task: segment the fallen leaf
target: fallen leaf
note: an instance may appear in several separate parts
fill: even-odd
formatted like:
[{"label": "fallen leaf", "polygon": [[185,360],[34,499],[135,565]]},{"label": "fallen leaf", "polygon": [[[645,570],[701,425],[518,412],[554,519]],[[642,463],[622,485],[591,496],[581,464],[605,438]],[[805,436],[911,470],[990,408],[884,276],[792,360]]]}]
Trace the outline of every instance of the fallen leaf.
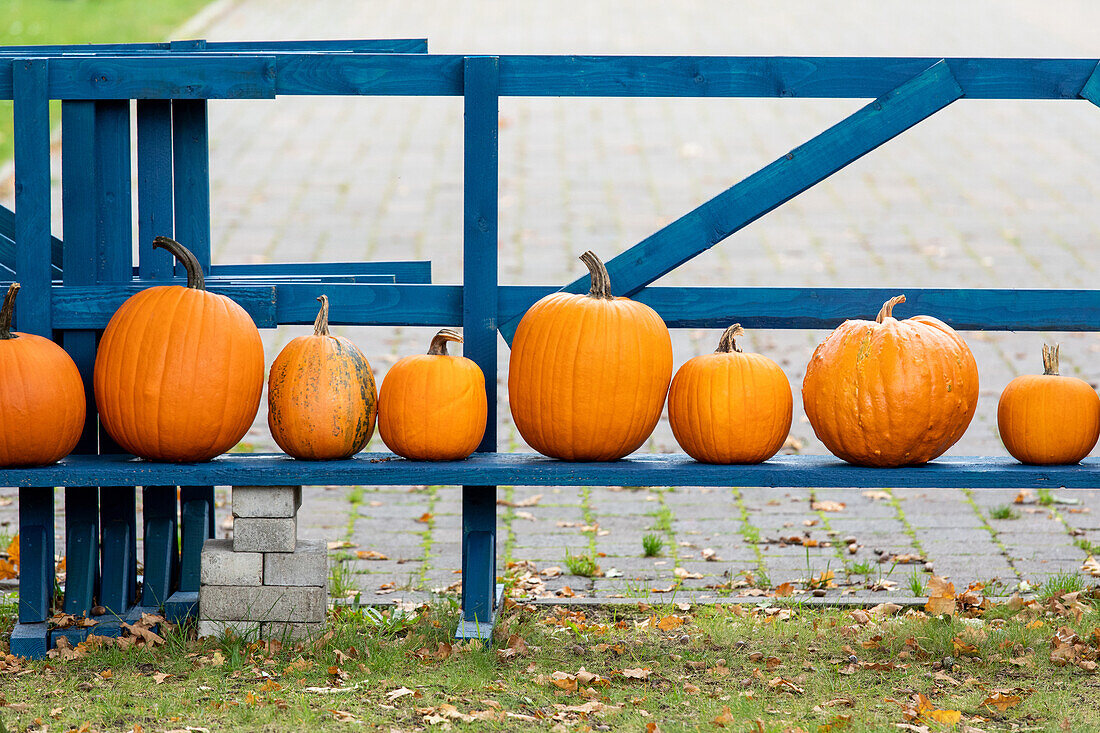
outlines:
[{"label": "fallen leaf", "polygon": [[635,668],[631,669],[626,669],[622,670],[623,676],[630,679],[635,679],[646,680],[651,675],[652,671],[648,668]]},{"label": "fallen leaf", "polygon": [[724,706],[722,713],[711,721],[713,724],[721,727],[730,726],[736,723],[737,719],[732,714],[729,706]]},{"label": "fallen leaf", "polygon": [[1000,691],[996,691],[984,700],[979,706],[994,708],[999,712],[1003,713],[1008,709],[1017,705],[1021,702],[1022,698],[1018,696],[1006,694]]},{"label": "fallen leaf", "polygon": [[829,500],[823,500],[821,501],[815,501],[811,502],[811,509],[815,511],[828,512],[842,512],[846,507],[846,503]]},{"label": "fallen leaf", "polygon": [[374,550],[369,550],[365,551],[361,550],[356,552],[357,559],[372,561],[382,561],[390,559],[384,554]]},{"label": "fallen leaf", "polygon": [[933,615],[954,615],[956,606],[954,584],[939,576],[933,576],[929,579],[927,588],[928,600],[925,606],[925,611]]},{"label": "fallen leaf", "polygon": [[668,631],[679,628],[681,626],[685,623],[685,618],[675,615],[669,615],[660,619],[657,624],[657,628],[663,631]]},{"label": "fallen leaf", "polygon": [[776,597],[786,597],[792,595],[794,590],[794,585],[790,582],[784,582],[775,588],[774,592]]},{"label": "fallen leaf", "polygon": [[415,521],[422,523],[428,523],[432,522],[434,518],[434,514],[429,512],[425,512],[420,516]]}]

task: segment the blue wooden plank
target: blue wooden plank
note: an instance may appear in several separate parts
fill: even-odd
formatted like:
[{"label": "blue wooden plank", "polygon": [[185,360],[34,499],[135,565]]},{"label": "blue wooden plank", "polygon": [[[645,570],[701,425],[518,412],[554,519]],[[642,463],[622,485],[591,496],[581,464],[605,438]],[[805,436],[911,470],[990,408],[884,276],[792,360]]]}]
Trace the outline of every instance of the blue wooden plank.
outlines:
[{"label": "blue wooden plank", "polygon": [[173,214],[173,179],[171,102],[162,100],[140,100],[137,105],[138,236],[139,273],[143,278],[160,279],[172,277],[175,262],[169,252],[152,248],[151,244],[156,236],[174,237]]},{"label": "blue wooden plank", "polygon": [[276,91],[277,95],[366,95],[459,96],[463,94],[463,56],[450,56],[394,54],[353,55],[339,54],[281,54],[275,57],[277,66]]},{"label": "blue wooden plank", "polygon": [[179,561],[177,486],[148,486],[143,488],[143,576],[141,604],[145,606],[162,607],[176,587],[179,571]]},{"label": "blue wooden plank", "polygon": [[37,485],[33,487],[20,487],[18,499],[20,563],[18,619],[19,624],[35,624],[44,622],[50,617],[54,586],[54,489]]},{"label": "blue wooden plank", "polygon": [[179,592],[198,592],[200,583],[200,562],[202,547],[206,540],[215,536],[213,481],[203,485],[193,485],[197,482],[175,482],[180,484],[181,526],[181,558],[179,584]]},{"label": "blue wooden plank", "polygon": [[105,486],[100,489],[100,554],[101,572],[99,601],[111,614],[120,615],[126,614],[136,601],[136,489],[130,485],[120,484],[116,486]]},{"label": "blue wooden plank", "polygon": [[65,489],[65,536],[66,578],[63,609],[66,614],[87,615],[96,604],[99,580],[99,547],[100,535],[99,512],[99,489],[92,487],[73,487]]},{"label": "blue wooden plank", "polygon": [[9,641],[10,653],[15,656],[30,659],[45,659],[49,647],[49,632],[46,622],[32,624],[17,623],[13,629]]},{"label": "blue wooden plank", "polygon": [[[15,212],[0,204],[0,266],[14,270],[15,264],[15,249],[14,245],[15,231]],[[60,277],[62,261],[62,241],[56,237],[51,236],[52,270],[54,278]]]},{"label": "blue wooden plank", "polygon": [[1100,64],[1096,65],[1079,93],[1080,97],[1089,101],[1095,105],[1100,106]]},{"label": "blue wooden plank", "polygon": [[[144,288],[133,284],[113,284],[97,286],[54,288],[53,309],[57,328],[72,329],[101,329],[105,327],[111,316],[126,299]],[[277,325],[276,291],[283,286],[260,285],[241,287],[212,287],[208,290],[231,298],[244,308],[252,317],[258,327],[273,327]],[[324,287],[327,292],[330,287],[387,287],[380,286],[340,285],[328,286],[293,286],[296,287],[311,287],[315,290]]]},{"label": "blue wooden plank", "polygon": [[416,261],[326,262],[292,262],[241,264],[212,264],[211,275],[291,274],[300,274],[305,275],[342,273],[358,275],[381,274],[393,274],[397,283],[408,284],[427,284],[431,282],[431,260]]},{"label": "blue wooden plank", "polygon": [[172,102],[175,228],[177,239],[191,251],[203,266],[204,274],[210,274],[210,196],[207,104],[205,100],[177,100]]},{"label": "blue wooden plank", "polygon": [[[484,374],[489,420],[477,452],[496,451],[497,342],[496,330],[498,273],[497,243],[498,221],[498,118],[499,58],[486,56],[466,58],[464,69],[464,154],[463,355],[477,363]],[[479,481],[477,485],[464,485],[462,496],[462,595],[463,621],[456,632],[461,638],[467,625],[492,626],[495,607],[496,571],[496,487],[486,485]]]},{"label": "blue wooden plank", "polygon": [[[48,92],[51,99],[84,100],[171,99],[254,99],[275,97],[276,57],[256,55],[221,55],[215,56],[164,54],[166,55],[55,57],[51,60],[48,73]],[[18,61],[0,55],[0,99],[11,99],[13,94],[12,67]]]},{"label": "blue wooden plank", "polygon": [[[1007,456],[942,457],[924,466],[890,469],[855,467],[828,455],[778,456],[760,465],[728,466],[698,463],[684,455],[636,455],[611,463],[569,463],[533,454],[476,453],[461,462],[413,462],[385,453],[361,453],[350,459],[339,461],[298,461],[283,454],[227,454],[201,464],[169,464],[146,461],[123,455],[70,456],[51,466],[19,469],[0,469],[0,486],[167,485],[475,485],[704,486],[867,488],[886,486],[912,488],[1100,488],[1100,458],[1089,458],[1073,466],[1027,466]],[[27,495],[50,493],[51,489],[27,489]]]},{"label": "blue wooden plank", "polygon": [[[874,101],[799,147],[653,234],[606,263],[615,295],[629,295],[718,243],[762,216],[958,99],[963,94],[946,63],[940,61],[882,97]],[[525,307],[516,312],[500,314],[501,332],[510,344]],[[588,291],[589,279],[582,276],[565,287],[566,292],[581,293]]]},{"label": "blue wooden plank", "polygon": [[[330,300],[330,322],[335,325],[365,324],[391,325],[461,326],[463,314],[462,288],[458,286],[428,285],[350,285],[334,284],[324,286],[324,292]],[[277,322],[281,324],[311,324],[316,315],[316,298],[321,292],[316,285],[278,285]]]},{"label": "blue wooden plank", "polygon": [[96,275],[98,283],[125,282],[131,278],[132,266],[132,203],[130,125],[130,106],[128,101],[100,101],[94,103],[95,127],[94,135],[96,232]]},{"label": "blue wooden plank", "polygon": [[15,212],[16,274],[23,286],[15,314],[15,324],[20,331],[52,337],[50,291],[53,273],[51,267],[51,189],[49,103],[46,95],[47,63],[44,59],[21,59],[13,62],[15,97],[13,105],[15,154]]}]

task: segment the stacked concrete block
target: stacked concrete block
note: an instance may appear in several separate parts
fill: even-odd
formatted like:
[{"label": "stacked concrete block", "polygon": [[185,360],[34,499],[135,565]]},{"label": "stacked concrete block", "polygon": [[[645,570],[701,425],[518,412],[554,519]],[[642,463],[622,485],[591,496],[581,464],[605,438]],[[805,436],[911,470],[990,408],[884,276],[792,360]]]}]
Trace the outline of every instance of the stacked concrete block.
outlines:
[{"label": "stacked concrete block", "polygon": [[298,640],[318,635],[323,631],[328,600],[327,546],[324,540],[297,540],[297,511],[301,504],[301,486],[258,487],[240,486],[232,489],[232,504],[234,519],[232,540],[207,539],[202,552],[199,605],[199,636],[210,636],[231,632],[244,638],[259,639]]}]

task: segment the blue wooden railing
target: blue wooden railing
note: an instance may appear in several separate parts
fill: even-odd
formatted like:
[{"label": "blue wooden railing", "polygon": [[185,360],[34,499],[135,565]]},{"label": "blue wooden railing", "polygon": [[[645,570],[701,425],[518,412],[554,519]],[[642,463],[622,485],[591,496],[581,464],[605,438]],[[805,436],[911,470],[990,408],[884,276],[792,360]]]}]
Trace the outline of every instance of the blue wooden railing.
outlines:
[{"label": "blue wooden railing", "polygon": [[[463,326],[466,353],[485,371],[490,415],[495,415],[498,332],[509,341],[519,317],[535,300],[561,286],[500,286],[497,277],[497,110],[500,96],[828,97],[873,99],[858,111],[607,262],[615,291],[651,304],[672,328],[726,327],[733,319],[753,328],[832,328],[848,317],[871,317],[896,288],[666,288],[651,283],[843,167],[959,99],[1047,99],[1100,101],[1096,59],[1021,59],[487,56],[427,55],[421,41],[304,44],[155,44],[147,47],[0,49],[0,98],[15,99],[17,217],[0,212],[0,266],[17,273],[24,286],[17,315],[19,329],[59,337],[89,380],[97,333],[129,293],[175,276],[167,255],[142,248],[136,271],[130,258],[129,100],[137,100],[139,238],[171,233],[194,249],[211,273],[210,288],[233,295],[261,326],[312,322],[321,283],[341,324]],[[96,599],[118,616],[161,604],[177,616],[188,612],[197,588],[198,547],[213,529],[210,486],[242,484],[450,484],[463,486],[463,619],[458,636],[486,636],[495,617],[495,489],[496,485],[628,485],[1086,487],[1100,486],[1100,461],[1054,468],[1022,466],[1007,458],[944,458],[926,466],[891,470],[859,468],[820,456],[782,456],[759,466],[706,466],[679,456],[643,456],[606,464],[572,464],[530,455],[498,454],[493,420],[476,455],[463,462],[422,464],[375,453],[340,462],[297,462],[283,455],[228,455],[203,464],[157,465],[122,455],[91,417],[77,454],[45,469],[0,470],[0,485],[19,486],[23,575],[13,651],[29,656],[45,653],[53,575],[53,486],[66,488],[68,578],[64,610],[86,613]],[[462,95],[465,103],[464,268],[462,285],[430,285],[427,263],[210,266],[206,99],[269,98],[278,95]],[[1100,290],[903,289],[915,310],[931,312],[960,330],[1100,330]],[[48,99],[62,99],[63,241],[50,238]],[[141,599],[134,599],[134,486],[144,490],[145,580]],[[564,287],[579,292],[588,286],[579,280]]]}]

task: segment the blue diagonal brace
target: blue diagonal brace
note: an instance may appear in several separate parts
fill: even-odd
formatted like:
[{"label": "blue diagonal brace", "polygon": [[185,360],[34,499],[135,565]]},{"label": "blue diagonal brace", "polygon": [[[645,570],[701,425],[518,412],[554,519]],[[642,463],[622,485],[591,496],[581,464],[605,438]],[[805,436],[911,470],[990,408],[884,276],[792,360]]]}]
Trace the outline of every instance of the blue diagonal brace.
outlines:
[{"label": "blue diagonal brace", "polygon": [[[872,102],[789,153],[663,228],[606,263],[615,295],[629,296],[794,197],[963,96],[963,91],[943,59],[925,71]],[[500,314],[500,332],[510,344],[524,311]],[[589,279],[586,275],[562,289],[567,292],[584,293],[589,289]]]},{"label": "blue diagonal brace", "polygon": [[1078,94],[1078,96],[1091,102],[1095,105],[1100,106],[1100,62],[1089,77],[1081,90]]}]

